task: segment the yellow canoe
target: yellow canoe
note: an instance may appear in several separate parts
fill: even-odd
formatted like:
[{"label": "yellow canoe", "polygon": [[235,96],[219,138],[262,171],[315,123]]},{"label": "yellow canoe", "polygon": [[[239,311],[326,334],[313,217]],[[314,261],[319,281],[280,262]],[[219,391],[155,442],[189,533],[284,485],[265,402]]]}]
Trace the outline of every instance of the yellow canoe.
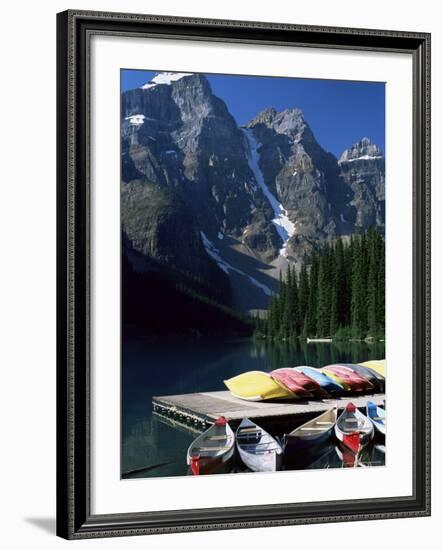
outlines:
[{"label": "yellow canoe", "polygon": [[330,371],[325,368],[324,368],[317,369],[329,377],[342,386],[345,391],[351,391],[351,387],[346,381],[342,379],[333,372]]},{"label": "yellow canoe", "polygon": [[249,371],[224,381],[224,383],[230,391],[233,396],[250,401],[261,401],[273,399],[295,399],[298,397],[282,384],[271,377],[268,373],[260,371]]},{"label": "yellow canoe", "polygon": [[386,376],[386,361],[384,360],[370,360],[359,364],[361,364],[361,365],[371,369],[381,375],[385,378]]}]

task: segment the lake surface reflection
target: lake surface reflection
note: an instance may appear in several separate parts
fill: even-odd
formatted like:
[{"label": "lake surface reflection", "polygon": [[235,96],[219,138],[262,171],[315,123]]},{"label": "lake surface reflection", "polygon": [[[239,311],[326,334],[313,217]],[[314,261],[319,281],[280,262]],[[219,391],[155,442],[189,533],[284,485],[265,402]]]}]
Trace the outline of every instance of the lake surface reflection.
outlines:
[{"label": "lake surface reflection", "polygon": [[[307,365],[318,367],[337,362],[358,362],[385,357],[385,343],[345,342],[327,343],[285,342],[272,343],[250,339],[230,341],[197,339],[192,341],[173,340],[151,342],[138,337],[128,337],[123,340],[122,353],[122,443],[121,470],[123,474],[130,472],[126,477],[161,477],[187,474],[186,449],[197,434],[170,421],[163,421],[152,413],[152,396],[224,390],[223,380],[249,370],[260,370],[269,371],[281,367]],[[333,445],[321,451],[309,464],[300,465],[301,468],[320,468],[349,466],[341,450]],[[367,448],[362,459],[363,465],[383,465],[385,461],[385,448],[380,441]],[[239,464],[236,471],[243,471]]]}]

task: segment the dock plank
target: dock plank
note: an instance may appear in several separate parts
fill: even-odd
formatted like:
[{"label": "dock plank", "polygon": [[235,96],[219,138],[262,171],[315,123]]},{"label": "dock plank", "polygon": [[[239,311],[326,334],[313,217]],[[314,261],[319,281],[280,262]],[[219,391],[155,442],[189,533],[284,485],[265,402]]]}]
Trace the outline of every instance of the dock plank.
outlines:
[{"label": "dock plank", "polygon": [[348,402],[352,401],[357,407],[365,407],[367,399],[378,405],[382,405],[385,399],[385,394],[376,394],[307,401],[281,401],[253,402],[239,399],[231,395],[229,391],[219,391],[165,396],[156,396],[152,399],[154,410],[161,410],[163,414],[180,415],[188,416],[202,422],[212,422],[221,415],[232,421],[240,421],[246,416],[254,419],[263,418],[267,419],[288,416],[298,416],[319,414],[327,410],[336,404],[339,410],[343,410]]}]

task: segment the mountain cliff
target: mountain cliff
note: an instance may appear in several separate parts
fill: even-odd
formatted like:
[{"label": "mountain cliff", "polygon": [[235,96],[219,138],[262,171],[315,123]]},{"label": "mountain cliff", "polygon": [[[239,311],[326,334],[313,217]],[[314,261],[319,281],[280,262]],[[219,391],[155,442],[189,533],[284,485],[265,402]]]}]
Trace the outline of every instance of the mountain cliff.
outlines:
[{"label": "mountain cliff", "polygon": [[379,148],[366,138],[344,151],[339,160],[320,146],[302,112],[297,107],[279,112],[270,106],[240,128],[222,100],[214,95],[204,74],[162,73],[140,88],[122,93],[121,147],[122,153],[122,211],[123,253],[134,270],[148,271],[152,259],[165,270],[170,269],[201,282],[206,293],[209,286],[218,301],[243,311],[266,308],[269,297],[276,287],[279,273],[289,262],[297,265],[315,244],[352,234],[357,226],[364,229],[371,225],[384,227],[385,175],[384,158]]},{"label": "mountain cliff", "polygon": [[342,177],[351,188],[353,193],[351,204],[356,211],[355,225],[364,228],[371,226],[376,226],[383,231],[385,227],[385,158],[380,148],[373,143],[368,138],[364,138],[342,153],[339,162]]}]

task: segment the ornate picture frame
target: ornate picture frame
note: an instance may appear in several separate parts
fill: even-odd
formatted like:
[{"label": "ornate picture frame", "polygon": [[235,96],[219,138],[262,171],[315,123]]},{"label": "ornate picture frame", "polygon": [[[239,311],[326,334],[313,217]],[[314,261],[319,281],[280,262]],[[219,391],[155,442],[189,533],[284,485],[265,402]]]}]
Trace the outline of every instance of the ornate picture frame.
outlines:
[{"label": "ornate picture frame", "polygon": [[[430,514],[430,35],[425,33],[218,20],[69,10],[57,16],[57,291],[57,535],[72,539],[228,529],[425,516]],[[96,35],[143,38],[154,37],[166,40],[186,40],[264,45],[288,48],[305,48],[386,53],[412,55],[413,185],[413,298],[413,339],[412,468],[412,495],[325,501],[186,509],[93,514],[91,506],[91,416],[93,395],[91,391],[91,286],[90,282],[91,256],[90,237],[91,219],[94,215],[90,199],[91,187],[90,162],[90,103],[91,38]]]}]

